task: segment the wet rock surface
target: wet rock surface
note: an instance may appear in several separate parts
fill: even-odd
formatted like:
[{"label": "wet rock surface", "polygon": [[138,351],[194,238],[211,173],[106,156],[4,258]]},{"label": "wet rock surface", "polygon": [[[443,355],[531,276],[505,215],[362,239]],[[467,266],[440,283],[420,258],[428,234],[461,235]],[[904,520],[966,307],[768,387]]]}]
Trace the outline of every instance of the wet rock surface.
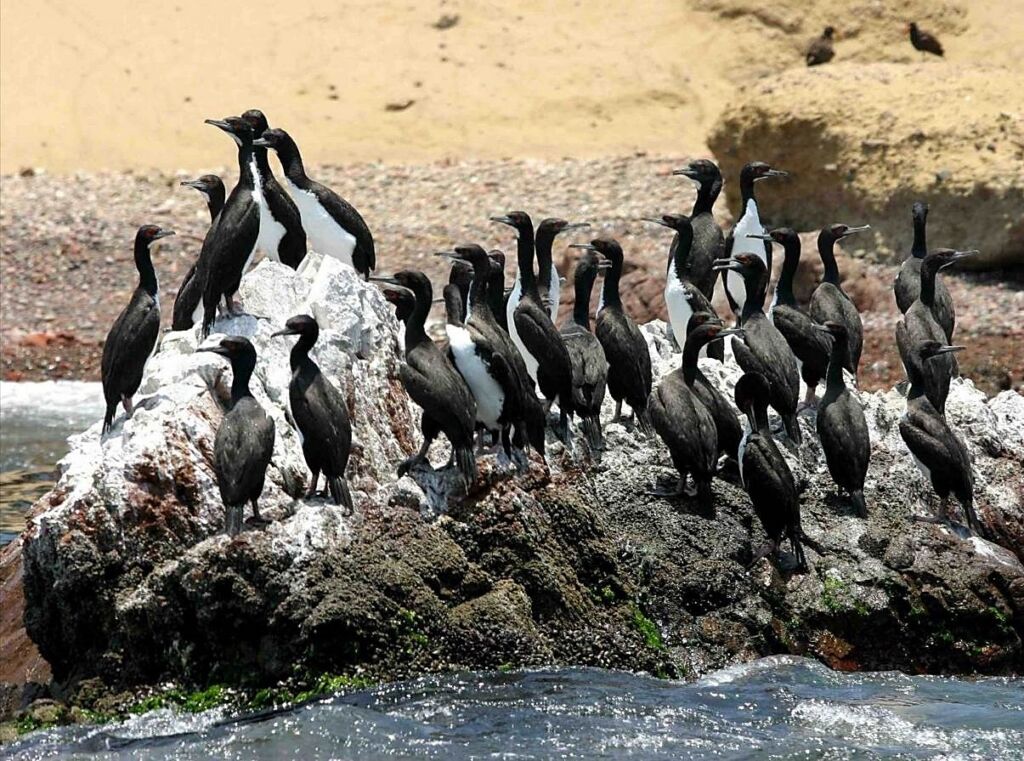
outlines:
[{"label": "wet rock surface", "polygon": [[[272,523],[228,537],[211,464],[214,433],[222,412],[206,385],[223,383],[230,372],[213,354],[193,354],[194,335],[169,334],[148,368],[136,414],[100,442],[99,423],[73,440],[59,484],[39,504],[23,543],[26,628],[61,686],[96,676],[115,687],[159,682],[269,684],[303,671],[357,672],[384,679],[433,670],[573,663],[686,676],[769,653],[808,653],[837,668],[942,672],[1018,673],[1024,664],[1024,509],[1024,398],[1008,391],[989,401],[967,381],[954,381],[947,408],[952,425],[966,438],[976,467],[975,507],[997,544],[963,536],[950,528],[909,520],[935,507],[896,430],[904,402],[897,392],[862,394],[874,444],[866,492],[871,517],[862,522],[832,486],[813,432],[813,410],[801,413],[805,445],[786,453],[803,492],[810,574],[792,575],[787,557],[781,573],[766,561],[745,568],[765,537],[735,478],[715,481],[715,517],[702,513],[687,499],[666,500],[646,494],[656,481],[674,473],[664,447],[611,420],[611,401],[605,411],[607,449],[602,470],[593,471],[551,441],[548,466],[535,457],[522,475],[503,459],[482,457],[479,479],[463,499],[445,470],[420,469],[397,481],[394,468],[419,444],[418,417],[398,382],[397,325],[377,291],[346,269],[314,259],[298,274],[266,261],[243,281],[241,299],[255,315],[218,322],[214,331],[248,335],[260,354],[252,389],[278,426],[275,454],[260,509]],[[286,413],[289,340],[268,337],[293,313],[316,313],[325,329],[313,354],[348,397],[356,443],[349,471],[356,508],[351,518],[323,500],[300,500],[308,475]],[[644,326],[659,377],[679,365],[661,321]],[[704,373],[729,395],[739,373],[731,363],[703,362]],[[444,464],[449,452],[438,442],[431,459]]]}]

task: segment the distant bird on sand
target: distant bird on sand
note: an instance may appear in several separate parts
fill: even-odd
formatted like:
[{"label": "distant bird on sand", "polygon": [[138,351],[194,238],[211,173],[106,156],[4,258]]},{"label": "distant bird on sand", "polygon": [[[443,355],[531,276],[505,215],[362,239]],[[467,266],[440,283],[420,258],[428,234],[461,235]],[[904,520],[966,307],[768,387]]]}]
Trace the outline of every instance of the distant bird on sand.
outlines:
[{"label": "distant bird on sand", "polygon": [[930,33],[920,29],[915,22],[910,22],[907,27],[912,45],[915,49],[924,53],[930,53],[942,57],[944,53],[943,47],[936,37]]},{"label": "distant bird on sand", "polygon": [[810,43],[805,54],[805,59],[808,67],[824,64],[830,61],[834,58],[833,38],[834,36],[834,28],[826,25],[820,37],[813,39]]}]

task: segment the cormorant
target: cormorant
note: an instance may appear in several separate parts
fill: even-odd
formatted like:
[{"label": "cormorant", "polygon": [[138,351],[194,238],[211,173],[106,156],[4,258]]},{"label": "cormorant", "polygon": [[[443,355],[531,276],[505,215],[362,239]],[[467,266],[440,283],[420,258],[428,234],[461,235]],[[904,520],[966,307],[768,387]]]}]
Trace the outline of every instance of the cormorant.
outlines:
[{"label": "cormorant", "polygon": [[942,45],[934,35],[919,28],[915,22],[910,22],[907,27],[911,43],[916,50],[925,53],[929,53],[941,57],[945,54]]},{"label": "cormorant", "polygon": [[[201,319],[201,310],[203,285],[195,276],[198,265],[198,256],[185,276],[177,292],[172,312],[172,330],[177,331],[190,329]],[[211,219],[211,228],[224,205],[226,193],[224,185],[218,175],[206,174],[195,180],[181,182],[181,186],[191,187],[199,191],[206,200]]]},{"label": "cormorant", "polygon": [[[717,433],[719,453],[735,460],[742,435],[742,427],[734,409],[722,394],[708,379],[697,364],[694,381],[691,385],[692,390],[708,409],[715,423]],[[705,312],[696,312],[690,319],[687,342],[693,341],[699,349],[707,345],[719,343],[718,338],[723,338],[729,335],[742,335],[742,330],[735,332],[725,331],[721,320],[715,315]]]},{"label": "cormorant", "polygon": [[536,230],[535,243],[538,270],[537,275],[538,288],[542,302],[547,305],[551,321],[556,323],[560,302],[560,276],[553,262],[552,249],[555,237],[561,233],[573,230],[589,228],[589,223],[570,223],[562,219],[548,218],[541,221]]},{"label": "cormorant", "polygon": [[214,468],[223,503],[228,512],[226,523],[229,533],[237,533],[236,515],[240,518],[246,502],[251,502],[255,521],[263,522],[257,504],[263,490],[267,468],[272,458],[275,435],[275,424],[251,393],[249,383],[257,361],[256,352],[249,340],[243,337],[232,336],[223,339],[216,347],[201,347],[196,351],[211,352],[227,358],[231,364],[233,377],[229,409],[224,416],[217,431],[214,444]]},{"label": "cormorant", "polygon": [[740,317],[740,325],[744,331],[743,337],[734,337],[732,346],[737,362],[746,373],[760,373],[770,382],[770,403],[781,416],[788,435],[795,444],[800,445],[802,438],[796,414],[799,391],[799,372],[794,354],[785,339],[763,312],[769,275],[765,264],[755,253],[735,255],[730,260],[720,260],[715,267],[742,273],[746,288],[745,302]]},{"label": "cormorant", "polygon": [[835,257],[834,247],[836,242],[850,235],[869,229],[868,225],[853,228],[843,224],[834,224],[821,230],[818,237],[818,248],[820,257],[824,267],[823,279],[812,294],[809,306],[809,314],[814,321],[820,324],[830,321],[839,322],[845,326],[848,334],[850,355],[845,368],[857,378],[860,359],[863,347],[863,326],[858,310],[841,286],[839,272]]},{"label": "cormorant", "polygon": [[[714,261],[724,256],[725,240],[721,227],[714,218],[713,208],[722,188],[723,182],[720,170],[712,161],[701,159],[692,162],[686,167],[673,171],[673,175],[686,177],[696,182],[698,186],[696,199],[691,212],[692,244],[685,273],[690,281],[699,289],[707,300],[712,300],[717,273],[713,268]],[[672,261],[678,241],[675,237],[668,257]]]},{"label": "cormorant", "polygon": [[291,414],[297,428],[305,460],[312,473],[307,497],[315,496],[321,471],[326,481],[326,485],[335,504],[344,506],[349,514],[354,507],[345,473],[350,456],[352,436],[347,404],[342,394],[324,375],[308,354],[319,337],[319,325],[310,315],[297,315],[287,321],[284,329],[273,334],[274,337],[296,335],[300,337],[292,348],[290,355],[291,378],[289,386],[289,398]]},{"label": "cormorant", "polygon": [[318,253],[335,258],[352,266],[366,278],[375,269],[376,263],[373,237],[363,218],[353,206],[329,188],[309,178],[306,174],[301,155],[295,142],[287,132],[277,128],[266,130],[254,143],[255,147],[275,149],[284,170],[284,183],[298,208],[309,245]]},{"label": "cormorant", "polygon": [[111,429],[117,404],[122,404],[129,419],[133,413],[133,397],[141,384],[146,363],[155,351],[160,327],[160,309],[157,276],[151,260],[150,246],[154,241],[175,234],[154,225],[144,225],[137,230],[134,243],[134,259],[140,280],[128,304],[117,317],[104,342],[101,364],[101,378],[106,407],[101,436]]},{"label": "cormorant", "polygon": [[816,427],[830,474],[837,485],[848,492],[859,516],[867,518],[867,508],[863,493],[864,484],[870,460],[871,446],[868,428],[861,403],[846,386],[843,374],[844,358],[848,356],[847,335],[846,327],[840,323],[830,321],[821,326],[815,326],[815,330],[833,337],[825,391],[818,409]]},{"label": "cormorant", "polygon": [[751,565],[769,554],[777,556],[782,539],[789,538],[796,559],[798,571],[807,572],[807,564],[802,545],[803,534],[801,524],[799,499],[794,478],[772,437],[768,424],[767,407],[770,394],[770,382],[760,373],[746,373],[737,383],[734,392],[736,404],[747,418],[748,427],[740,446],[739,459],[741,479],[769,541],[768,545],[755,553]]},{"label": "cormorant", "polygon": [[815,38],[810,43],[805,54],[806,63],[808,67],[820,65],[831,61],[834,57],[833,39],[835,29],[831,26],[826,26],[823,31],[820,37]]},{"label": "cormorant", "polygon": [[623,268],[623,252],[619,242],[610,238],[596,238],[588,244],[573,244],[574,247],[595,251],[609,261],[611,265],[605,274],[595,326],[595,334],[603,347],[609,366],[607,390],[616,404],[614,422],[620,421],[623,401],[630,405],[637,426],[645,436],[653,431],[647,409],[653,383],[653,373],[650,353],[646,340],[635,322],[623,307],[619,290],[619,284]]}]

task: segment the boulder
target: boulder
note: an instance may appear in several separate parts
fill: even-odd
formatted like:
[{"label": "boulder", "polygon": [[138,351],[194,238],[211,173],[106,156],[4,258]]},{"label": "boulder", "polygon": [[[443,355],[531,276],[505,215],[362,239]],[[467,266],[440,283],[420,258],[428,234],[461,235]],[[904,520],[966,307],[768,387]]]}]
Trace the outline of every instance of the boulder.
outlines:
[{"label": "boulder", "polygon": [[[261,507],[271,525],[227,536],[211,464],[214,433],[222,413],[212,393],[228,371],[214,355],[192,353],[192,333],[169,334],[148,368],[137,413],[101,441],[98,423],[72,440],[57,486],[36,507],[23,547],[26,628],[63,689],[97,675],[114,688],[171,681],[268,685],[297,674],[356,672],[387,680],[425,671],[573,663],[681,676],[777,652],[809,653],[839,668],[1006,673],[1022,669],[1024,621],[1023,515],[1024,401],[1008,392],[989,402],[969,381],[955,380],[948,403],[950,419],[966,439],[977,468],[976,509],[998,543],[965,536],[949,528],[908,520],[928,507],[930,493],[897,435],[904,401],[897,392],[862,394],[875,446],[867,488],[870,518],[861,521],[830,483],[813,431],[813,409],[800,414],[806,445],[786,454],[803,491],[804,527],[818,549],[808,549],[811,573],[793,576],[789,558],[780,571],[766,561],[746,569],[764,537],[745,494],[731,477],[715,482],[716,517],[708,518],[686,499],[664,500],[647,493],[656,480],[673,472],[663,446],[612,420],[611,399],[603,412],[608,446],[603,467],[595,471],[551,440],[548,464],[534,456],[522,474],[502,457],[483,456],[477,481],[463,497],[446,468],[420,468],[397,480],[394,468],[418,446],[418,416],[398,381],[398,326],[377,290],[334,261],[315,261],[298,273],[265,261],[243,280],[241,297],[254,316],[221,320],[214,330],[250,336],[260,357],[252,389],[278,425],[274,459]],[[351,517],[320,499],[301,499],[307,475],[286,411],[289,340],[269,336],[298,311],[321,315],[323,331],[314,355],[328,376],[346,391],[357,442],[349,468],[356,508]],[[659,378],[680,364],[663,321],[643,326]],[[739,373],[728,354],[726,364],[702,360],[705,373],[728,395]],[[431,457],[438,465],[447,459],[446,444],[437,443]]]},{"label": "boulder", "polygon": [[1014,84],[1019,78],[1013,71],[993,66],[956,64],[840,63],[808,69],[795,68],[762,79],[742,89],[735,105],[723,111],[708,140],[727,178],[726,189],[730,209],[739,207],[738,173],[744,163],[758,158],[790,172],[790,180],[763,184],[761,196],[762,219],[773,226],[788,225],[800,230],[818,229],[832,222],[872,225],[871,231],[843,241],[848,250],[883,260],[898,261],[908,255],[912,238],[910,207],[916,199],[930,203],[929,246],[981,250],[971,266],[987,268],[1024,264],[1024,186],[1021,181],[1024,158],[1024,98]]}]

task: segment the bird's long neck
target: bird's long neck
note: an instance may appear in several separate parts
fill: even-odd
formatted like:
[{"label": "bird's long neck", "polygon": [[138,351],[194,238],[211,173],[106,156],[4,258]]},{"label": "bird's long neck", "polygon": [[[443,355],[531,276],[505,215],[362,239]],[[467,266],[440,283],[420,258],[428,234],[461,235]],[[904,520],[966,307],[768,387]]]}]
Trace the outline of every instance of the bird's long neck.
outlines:
[{"label": "bird's long neck", "polygon": [[746,298],[741,315],[741,322],[745,321],[749,316],[758,313],[763,313],[763,309],[766,298],[768,276],[768,272],[763,272],[759,276],[747,275],[744,278]]},{"label": "bird's long neck", "polygon": [[[504,295],[504,274],[502,269],[495,267],[493,272],[489,274],[487,282],[486,297],[480,300],[481,307],[486,307],[492,318],[497,319],[495,316],[503,311],[504,307],[503,299]],[[470,298],[474,308],[478,305]],[[479,279],[482,281],[485,277],[481,275]]]},{"label": "bird's long neck", "polygon": [[272,172],[268,157],[268,149],[264,147],[254,147],[253,155],[256,165],[261,177],[265,178],[272,177]]},{"label": "bird's long neck", "polygon": [[847,336],[834,336],[826,376],[826,392],[839,392],[845,387],[845,380],[843,374],[843,365],[849,357],[848,340]]},{"label": "bird's long neck", "polygon": [[926,395],[926,385],[924,376],[919,370],[917,364],[912,362],[905,365],[905,367],[910,385],[907,395],[907,400],[909,401]]},{"label": "bird's long neck", "polygon": [[238,150],[239,172],[239,184],[250,189],[256,188],[256,179],[253,169],[253,162],[254,148],[248,141],[240,144]]},{"label": "bird's long neck", "polygon": [[686,339],[683,352],[682,361],[682,368],[684,379],[687,385],[691,385],[695,382],[697,375],[699,354],[704,344],[696,340],[692,332],[691,336]]},{"label": "bird's long neck", "polygon": [[913,221],[914,231],[913,242],[911,252],[914,258],[922,259],[927,255],[926,234],[926,218],[922,216],[916,216]]},{"label": "bird's long neck", "polygon": [[211,222],[213,222],[222,210],[225,202],[225,191],[223,186],[219,182],[207,195],[207,199],[208,209],[211,216]]},{"label": "bird's long neck", "polygon": [[768,408],[766,402],[760,402],[753,405],[754,424],[755,428],[758,432],[770,435],[769,421],[768,416]]},{"label": "bird's long neck", "polygon": [[535,249],[534,234],[532,228],[525,226],[519,230],[517,245],[517,259],[522,292],[523,296],[530,296],[539,302],[540,297],[535,273],[533,267]]},{"label": "bird's long neck", "polygon": [[921,267],[920,282],[920,299],[924,305],[930,309],[934,305],[935,299],[935,288],[938,271],[937,267],[929,265]]},{"label": "bird's long neck", "polygon": [[602,292],[602,296],[603,308],[613,307],[617,308],[621,308],[622,304],[619,290],[619,286],[623,265],[622,257],[611,257],[611,266],[606,272]]},{"label": "bird's long neck", "polygon": [[155,297],[158,291],[158,282],[154,266],[153,266],[148,241],[137,240],[135,243],[134,252],[135,265],[139,274],[139,286],[145,290],[148,294]]},{"label": "bird's long neck", "polygon": [[701,182],[698,188],[697,195],[692,212],[693,217],[703,213],[712,213],[713,207],[720,193],[722,186],[722,180],[719,178],[710,183]]},{"label": "bird's long neck", "polygon": [[290,366],[293,371],[306,362],[310,362],[309,353],[317,339],[317,335],[309,333],[302,333],[290,352]]},{"label": "bird's long neck", "polygon": [[231,401],[233,406],[243,398],[252,396],[249,385],[256,364],[255,357],[251,357],[244,356],[232,359],[232,370],[233,378],[231,392]]},{"label": "bird's long neck", "polygon": [[591,293],[594,281],[594,275],[589,273],[579,273],[574,282],[574,293],[573,322],[590,332],[590,309]]},{"label": "bird's long neck", "polygon": [[459,327],[464,327],[462,298],[458,288],[446,287],[444,290],[444,297],[446,320],[446,324]]},{"label": "bird's long neck", "polygon": [[432,294],[428,293],[424,295],[416,293],[415,304],[406,322],[405,339],[406,353],[416,346],[430,340],[425,331],[425,326],[432,301]]},{"label": "bird's long neck", "polygon": [[835,239],[830,236],[819,237],[818,245],[819,255],[824,267],[823,282],[828,282],[838,287],[840,284],[839,272],[834,251]]},{"label": "bird's long neck", "polygon": [[[542,286],[546,292],[549,288],[552,274],[553,261],[552,256],[552,250],[554,237],[548,233],[536,236],[535,245],[536,255],[538,270],[537,268],[538,291]],[[548,298],[552,298],[551,293]]]},{"label": "bird's long neck", "polygon": [[690,254],[691,254],[693,237],[692,230],[689,225],[677,230],[677,244],[674,249],[673,254],[673,262],[677,279],[682,280],[688,273]]},{"label": "bird's long neck", "polygon": [[779,279],[776,284],[776,304],[792,306],[796,306],[796,300],[793,288],[793,284],[799,263],[800,255],[799,242],[795,245],[788,242],[784,245],[784,260]]},{"label": "bird's long neck", "polygon": [[742,203],[741,214],[745,212],[749,202],[752,201],[756,204],[755,189],[755,182],[752,176],[743,175],[740,182]]},{"label": "bird's long neck", "polygon": [[301,155],[294,140],[290,137],[283,139],[276,149],[286,177],[294,183],[298,185],[308,180],[305,171]]}]

